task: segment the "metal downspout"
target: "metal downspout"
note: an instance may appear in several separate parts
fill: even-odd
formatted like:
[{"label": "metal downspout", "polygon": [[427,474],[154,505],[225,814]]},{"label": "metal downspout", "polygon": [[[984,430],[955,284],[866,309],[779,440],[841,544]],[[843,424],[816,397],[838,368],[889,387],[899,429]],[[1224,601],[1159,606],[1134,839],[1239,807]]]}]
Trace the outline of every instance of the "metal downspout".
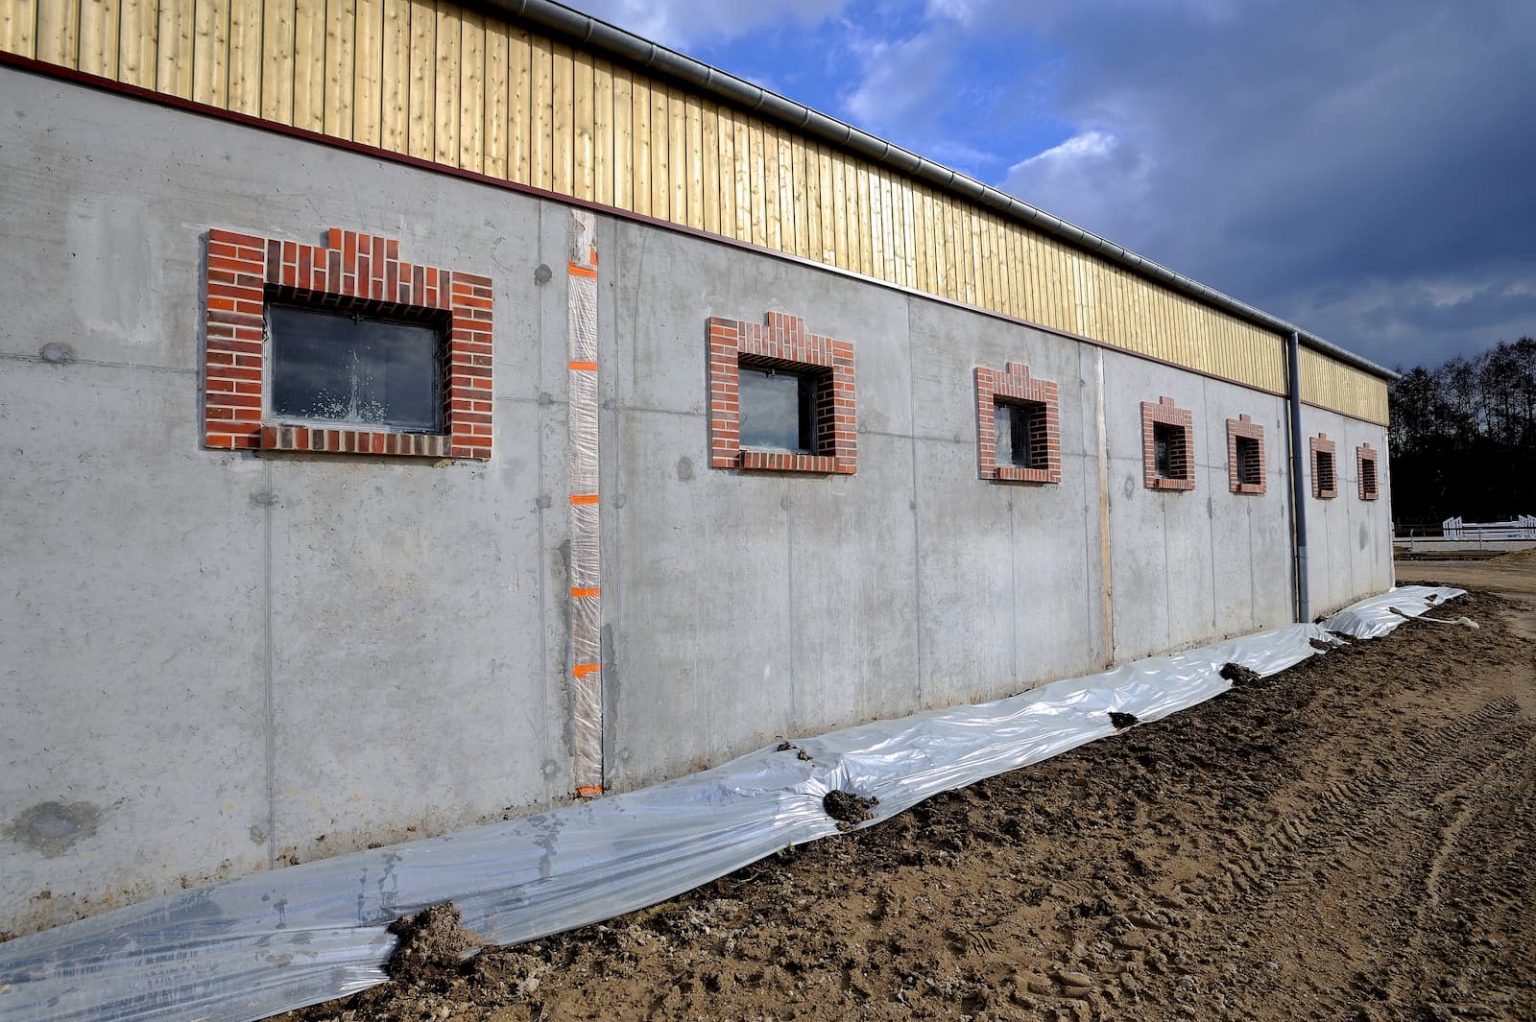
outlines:
[{"label": "metal downspout", "polygon": [[1292,331],[1287,338],[1288,394],[1291,461],[1291,499],[1294,534],[1294,569],[1296,588],[1296,621],[1306,624],[1311,618],[1308,591],[1308,558],[1307,549],[1305,469],[1302,440],[1301,405],[1301,389],[1299,371],[1299,352],[1300,340],[1297,332]]}]

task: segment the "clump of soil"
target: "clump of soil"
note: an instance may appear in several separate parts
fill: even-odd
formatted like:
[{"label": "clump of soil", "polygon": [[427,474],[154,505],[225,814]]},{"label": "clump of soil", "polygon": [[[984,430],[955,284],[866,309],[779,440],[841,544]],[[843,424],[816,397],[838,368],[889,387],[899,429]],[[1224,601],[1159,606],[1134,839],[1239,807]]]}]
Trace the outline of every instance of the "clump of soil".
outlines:
[{"label": "clump of soil", "polygon": [[1123,730],[1140,723],[1139,719],[1134,714],[1117,711],[1110,711],[1108,715],[1113,726],[1118,730]]},{"label": "clump of soil", "polygon": [[460,910],[450,902],[429,907],[415,914],[399,918],[387,930],[399,938],[397,946],[386,966],[386,973],[396,982],[418,986],[430,984],[441,986],[459,972],[465,953],[483,947],[486,941],[462,926]]},{"label": "clump of soil", "polygon": [[1310,638],[1308,642],[1312,649],[1321,652],[1331,652],[1335,647],[1326,641],[1315,638]]},{"label": "clump of soil", "polygon": [[1234,687],[1242,687],[1249,686],[1259,683],[1263,678],[1256,671],[1234,662],[1229,662],[1223,665],[1219,673],[1222,678],[1231,682]]},{"label": "clump of soil", "polygon": [[823,801],[824,810],[829,816],[838,821],[838,830],[843,831],[852,830],[858,824],[873,818],[873,808],[878,805],[878,798],[860,796],[854,793],[842,790],[833,790],[828,792]]}]

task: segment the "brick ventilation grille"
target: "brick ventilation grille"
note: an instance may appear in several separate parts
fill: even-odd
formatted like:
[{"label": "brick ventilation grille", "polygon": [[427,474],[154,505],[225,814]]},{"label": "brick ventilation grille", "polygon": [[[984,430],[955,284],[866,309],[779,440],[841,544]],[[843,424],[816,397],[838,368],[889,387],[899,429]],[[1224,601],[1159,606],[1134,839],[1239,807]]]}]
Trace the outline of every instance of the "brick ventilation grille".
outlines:
[{"label": "brick ventilation grille", "polygon": [[[975,368],[978,432],[977,437],[979,473],[981,478],[1012,482],[1055,484],[1061,481],[1061,452],[1058,384],[1054,382],[1030,377],[1028,365],[1008,363],[1002,372],[983,367]],[[1027,466],[997,463],[997,408],[1001,403],[1021,408],[1028,417],[1031,463]]]},{"label": "brick ventilation grille", "polygon": [[[1143,402],[1141,406],[1143,431],[1144,483],[1147,488],[1161,490],[1191,490],[1195,489],[1192,414],[1190,410],[1177,408],[1170,397],[1162,396],[1157,403]],[[1156,469],[1156,442],[1158,425],[1171,432],[1170,469],[1168,476],[1159,476]]]},{"label": "brick ventilation grille", "polygon": [[1359,482],[1359,499],[1367,501],[1377,500],[1379,496],[1378,463],[1377,454],[1368,442],[1357,447],[1357,474]]},{"label": "brick ventilation grille", "polygon": [[1263,426],[1253,423],[1249,415],[1241,414],[1238,419],[1226,419],[1228,452],[1229,486],[1231,492],[1249,495],[1263,495],[1267,488],[1267,465]]},{"label": "brick ventilation grille", "polygon": [[[803,319],[781,312],[768,312],[763,324],[712,317],[708,320],[711,468],[830,474],[855,474],[857,465],[855,365],[853,344],[806,332]],[[818,376],[815,422],[816,452],[809,455],[741,448],[740,440],[740,368],[744,365],[753,368],[771,368]]]},{"label": "brick ventilation grille", "polygon": [[1313,496],[1318,499],[1332,499],[1337,497],[1335,451],[1335,442],[1328,439],[1324,433],[1320,433],[1309,440]]},{"label": "brick ventilation grille", "polygon": [[[492,449],[492,281],[484,276],[400,261],[396,240],[332,228],[323,247],[217,229],[208,231],[204,374],[204,444],[212,448],[488,459]],[[322,309],[349,309],[384,316],[425,316],[447,321],[444,360],[444,433],[434,435],[263,423],[266,360],[264,338],[266,300],[270,296]]]}]

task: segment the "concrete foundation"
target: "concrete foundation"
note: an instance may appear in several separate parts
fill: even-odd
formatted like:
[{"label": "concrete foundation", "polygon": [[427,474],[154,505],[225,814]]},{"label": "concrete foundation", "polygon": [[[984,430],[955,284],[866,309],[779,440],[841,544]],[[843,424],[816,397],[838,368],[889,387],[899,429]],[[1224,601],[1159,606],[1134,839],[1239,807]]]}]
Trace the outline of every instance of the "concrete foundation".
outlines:
[{"label": "concrete foundation", "polygon": [[[568,667],[566,274],[570,218],[562,204],[7,69],[0,70],[0,228],[9,242],[0,281],[0,522],[8,604],[0,629],[0,931],[26,932],[188,885],[456,827],[569,799],[572,789]],[[1289,622],[1292,609],[1285,400],[820,268],[615,217],[598,217],[604,583],[605,784],[627,789],[723,760],[776,737],[1001,695],[1122,660]],[[201,447],[199,382],[203,244],[209,226],[312,242],[333,225],[399,238],[401,258],[489,275],[495,286],[495,456],[487,463],[212,452]],[[850,476],[753,475],[709,469],[705,329],[709,315],[758,320],[770,309],[802,316],[811,330],[855,344],[858,382],[858,474]],[[1314,614],[1391,584],[1390,481],[1383,428],[1309,407],[1303,429],[1338,440],[1339,498],[1308,505]],[[1041,487],[978,479],[974,368],[1014,361],[1061,386],[1062,483]],[[1167,395],[1194,413],[1197,488],[1179,494],[1142,486],[1140,403]],[[1267,430],[1268,493],[1241,497],[1227,491],[1225,420],[1242,412]],[[1381,500],[1356,498],[1354,446],[1368,440],[1380,453]]]}]

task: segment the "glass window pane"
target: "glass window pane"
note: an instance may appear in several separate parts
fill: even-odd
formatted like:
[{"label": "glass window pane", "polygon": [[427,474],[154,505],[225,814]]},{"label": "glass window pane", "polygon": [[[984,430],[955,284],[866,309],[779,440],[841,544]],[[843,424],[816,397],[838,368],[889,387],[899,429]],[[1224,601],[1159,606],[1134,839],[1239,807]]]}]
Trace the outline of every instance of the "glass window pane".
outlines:
[{"label": "glass window pane", "polygon": [[272,411],[278,418],[323,421],[433,433],[441,429],[438,331],[428,326],[282,306],[269,306],[268,320],[272,341]]},{"label": "glass window pane", "polygon": [[809,449],[802,445],[802,378],[799,374],[751,368],[742,365],[739,371],[740,442],[742,447],[802,452]]}]

